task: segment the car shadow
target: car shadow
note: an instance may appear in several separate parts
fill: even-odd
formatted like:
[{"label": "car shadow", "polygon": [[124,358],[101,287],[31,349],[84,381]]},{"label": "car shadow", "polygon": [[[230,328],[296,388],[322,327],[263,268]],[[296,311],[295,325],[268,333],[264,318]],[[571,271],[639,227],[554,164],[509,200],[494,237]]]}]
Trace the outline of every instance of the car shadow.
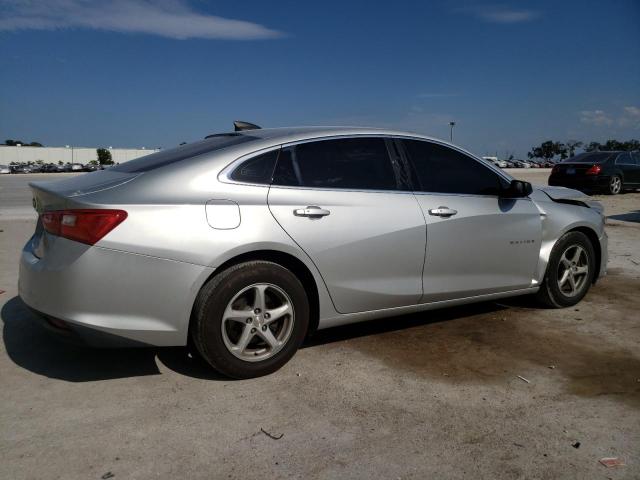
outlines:
[{"label": "car shadow", "polygon": [[383,318],[344,325],[317,331],[306,340],[302,348],[312,347],[352,339],[376,335],[444,322],[484,314],[497,312],[509,308],[508,306],[489,301],[487,302],[477,303],[428,311],[428,316],[423,312]]},{"label": "car shadow", "polygon": [[190,353],[188,348],[170,347],[158,348],[154,347],[144,348],[98,349],[70,343],[59,338],[36,323],[32,313],[17,295],[5,303],[0,312],[0,317],[3,323],[3,341],[9,358],[17,365],[34,373],[48,377],[73,382],[83,382],[155,375],[161,374],[158,362],[179,374],[197,378],[228,381],[229,379],[218,374],[210,368],[198,357]]},{"label": "car shadow", "polygon": [[[74,344],[60,339],[37,323],[32,313],[20,298],[16,296],[8,301],[1,309],[0,314],[3,324],[3,341],[9,358],[17,365],[31,372],[51,378],[74,382],[84,382],[156,375],[161,374],[158,362],[176,373],[195,378],[209,380],[232,381],[212,370],[197,354],[192,354],[189,347],[165,347],[100,349]],[[488,302],[432,311],[429,316],[411,314],[346,325],[318,331],[307,339],[301,348],[307,348],[354,338],[378,335],[384,333],[497,311],[508,308],[495,303]]]},{"label": "car shadow", "polygon": [[640,223],[640,210],[635,210],[627,213],[611,215],[607,216],[608,219],[610,219],[628,222]]}]

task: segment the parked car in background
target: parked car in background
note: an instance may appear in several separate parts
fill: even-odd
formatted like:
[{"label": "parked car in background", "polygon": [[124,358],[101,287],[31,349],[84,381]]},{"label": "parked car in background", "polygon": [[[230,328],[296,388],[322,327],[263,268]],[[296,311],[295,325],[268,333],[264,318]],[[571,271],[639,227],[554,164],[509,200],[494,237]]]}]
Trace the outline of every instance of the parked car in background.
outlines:
[{"label": "parked car in background", "polygon": [[10,165],[11,174],[12,173],[16,174],[25,173],[32,173],[32,169],[31,166],[27,165]]},{"label": "parked car in background", "polygon": [[246,378],[269,374],[284,365],[313,330],[376,318],[532,293],[545,305],[558,308],[577,304],[605,269],[608,245],[600,203],[574,199],[580,192],[550,187],[535,188],[453,145],[424,136],[381,129],[316,127],[260,129],[211,135],[204,140],[139,158],[105,170],[54,182],[31,182],[39,221],[34,234],[22,251],[18,291],[23,301],[60,333],[90,341],[153,346],[192,345],[211,366],[230,377]]},{"label": "parked car in background", "polygon": [[528,162],[521,160],[513,160],[514,165],[515,163],[516,168],[531,168],[531,166]]},{"label": "parked car in background", "polygon": [[90,172],[101,170],[102,168],[100,164],[95,164],[89,163],[85,165],[84,166],[85,171]]},{"label": "parked car in background", "polygon": [[11,169],[6,165],[0,165],[0,174],[9,174],[11,173]]},{"label": "parked car in background", "polygon": [[623,190],[640,188],[640,154],[636,152],[624,152],[618,151],[600,152],[586,152],[567,159],[553,167],[548,183],[554,186],[563,186],[577,189],[588,192],[597,192],[602,191],[613,195],[621,193]]},{"label": "parked car in background", "polygon": [[64,165],[64,172],[81,172],[85,171],[85,167],[83,164],[79,163],[68,163]]},{"label": "parked car in background", "polygon": [[58,173],[62,171],[63,171],[63,167],[64,166],[51,163],[42,166],[42,172],[49,173]]},{"label": "parked car in background", "polygon": [[503,160],[501,160],[497,157],[485,156],[481,158],[487,161],[500,168],[507,168],[507,162]]}]

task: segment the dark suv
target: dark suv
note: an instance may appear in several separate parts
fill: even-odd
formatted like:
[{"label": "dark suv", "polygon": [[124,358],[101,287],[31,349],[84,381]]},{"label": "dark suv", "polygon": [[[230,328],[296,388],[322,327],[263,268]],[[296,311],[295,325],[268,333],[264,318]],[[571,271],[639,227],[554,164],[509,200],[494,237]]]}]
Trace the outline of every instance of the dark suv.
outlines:
[{"label": "dark suv", "polygon": [[626,189],[640,188],[640,152],[629,152],[611,151],[609,152],[587,152],[565,160],[554,166],[548,181],[549,186],[564,186],[590,192],[601,191],[614,195],[619,193]]}]

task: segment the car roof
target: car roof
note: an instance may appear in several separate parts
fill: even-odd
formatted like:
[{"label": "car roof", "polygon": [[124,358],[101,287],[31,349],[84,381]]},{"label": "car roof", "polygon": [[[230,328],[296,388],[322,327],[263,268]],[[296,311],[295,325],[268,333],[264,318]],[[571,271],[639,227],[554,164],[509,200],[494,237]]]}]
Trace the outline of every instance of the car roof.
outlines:
[{"label": "car roof", "polygon": [[266,140],[273,140],[274,143],[284,143],[316,138],[347,135],[378,135],[401,136],[414,137],[442,142],[442,140],[416,133],[383,128],[351,126],[307,126],[305,127],[293,127],[265,128],[246,130],[237,133]]}]

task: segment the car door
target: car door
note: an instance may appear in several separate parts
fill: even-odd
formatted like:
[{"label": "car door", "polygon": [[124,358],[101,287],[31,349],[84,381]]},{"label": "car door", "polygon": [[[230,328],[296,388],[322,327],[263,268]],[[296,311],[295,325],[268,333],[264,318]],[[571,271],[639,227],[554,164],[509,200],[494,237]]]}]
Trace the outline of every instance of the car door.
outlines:
[{"label": "car door", "polygon": [[627,185],[640,183],[640,165],[637,164],[637,155],[633,155],[630,153],[620,153],[615,160],[615,165],[622,171],[624,184]]},{"label": "car door", "polygon": [[268,196],[269,209],[279,224],[313,261],[323,278],[337,311],[341,313],[350,313],[416,304],[422,296],[422,270],[426,242],[424,218],[416,199],[408,187],[403,188],[396,174],[397,161],[391,162],[386,139],[379,137],[350,137],[320,140],[285,146],[281,150]]},{"label": "car door", "polygon": [[511,199],[500,198],[498,192],[510,184],[506,178],[481,162],[460,151],[439,143],[410,139],[399,140],[403,152],[411,168],[416,197],[427,222],[427,246],[423,277],[423,292],[422,303],[469,297],[518,289],[531,286],[538,260],[541,242],[541,219],[539,211],[529,198]]},{"label": "car door", "polygon": [[640,152],[634,152],[632,153],[631,154],[631,162],[634,174],[632,180],[634,184],[639,185],[640,185]]}]

